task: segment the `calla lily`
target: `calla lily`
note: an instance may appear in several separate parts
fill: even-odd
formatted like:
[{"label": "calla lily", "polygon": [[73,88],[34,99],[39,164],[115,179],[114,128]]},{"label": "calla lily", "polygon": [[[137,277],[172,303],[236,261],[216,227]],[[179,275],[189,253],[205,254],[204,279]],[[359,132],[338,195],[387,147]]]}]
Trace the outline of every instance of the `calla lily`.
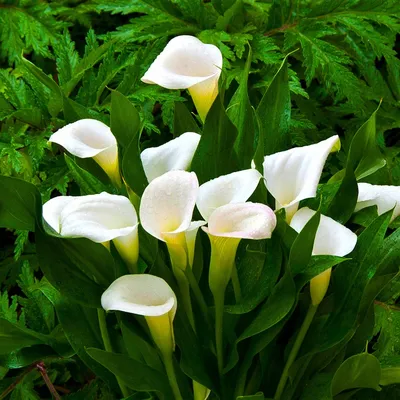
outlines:
[{"label": "calla lily", "polygon": [[256,188],[262,176],[256,169],[249,169],[222,176],[207,182],[200,186],[196,203],[199,210],[202,216],[205,220],[209,219],[214,210],[224,205],[232,203],[241,203],[247,201]]},{"label": "calla lily", "polygon": [[209,235],[211,246],[211,257],[209,281],[212,293],[221,293],[221,288],[225,288],[230,279],[237,248],[241,239],[252,239],[256,240],[270,238],[276,225],[276,217],[273,211],[267,205],[256,203],[247,202],[245,203],[227,204],[216,209],[211,215],[208,222],[208,227],[201,228]]},{"label": "calla lily", "polygon": [[336,135],[320,142],[312,145],[294,148],[289,150],[276,153],[265,157],[263,166],[267,189],[274,196],[276,203],[276,209],[285,208],[288,222],[297,210],[300,201],[307,198],[315,197],[318,185],[325,162],[329,153],[340,150],[340,138]]},{"label": "calla lily", "polygon": [[126,275],[115,280],[103,294],[101,298],[102,307],[107,311],[121,311],[144,316],[149,325],[150,331],[157,346],[167,352],[174,350],[173,320],[175,316],[177,305],[176,296],[168,284],[161,278],[147,274],[135,274],[133,275]]},{"label": "calla lily", "polygon": [[73,196],[62,196],[56,197],[50,200],[43,205],[43,217],[48,224],[59,234],[64,237],[77,238],[81,237],[89,239],[97,243],[107,243],[112,240],[121,256],[127,264],[131,271],[136,271],[139,251],[138,236],[138,221],[135,209],[127,197],[116,195],[112,195],[104,192],[99,194],[75,197]]},{"label": "calla lily", "polygon": [[208,228],[201,228],[208,234],[211,244],[211,255],[209,275],[209,285],[214,298],[215,310],[216,332],[216,340],[218,367],[220,374],[222,374],[223,366],[223,351],[222,336],[224,301],[225,291],[232,274],[237,248],[241,239],[263,239],[270,238],[276,225],[276,218],[274,213],[268,206],[261,204],[248,202],[246,203],[239,203],[227,204],[218,208],[212,212],[208,221]]},{"label": "calla lily", "polygon": [[118,155],[118,148],[116,139],[108,126],[98,120],[90,119],[83,119],[67,125],[55,132],[49,139],[49,141],[60,145],[72,154],[80,158],[93,158],[107,174],[112,182],[117,186],[121,186],[121,179],[119,170]]},{"label": "calla lily", "polygon": [[199,134],[192,132],[187,132],[174,139],[158,147],[150,148],[145,149],[141,154],[141,159],[146,176],[149,182],[169,171],[174,170],[185,170],[189,169],[195,152],[199,143],[201,137]]},{"label": "calla lily", "polygon": [[386,212],[393,209],[391,220],[392,221],[400,215],[400,186],[373,185],[366,183],[358,183],[358,198],[355,210],[356,212],[364,208],[375,205],[377,205],[378,215],[384,214]]},{"label": "calla lily", "polygon": [[157,345],[161,352],[171,386],[177,399],[182,399],[176,379],[173,367],[172,354],[175,348],[173,324],[177,306],[177,302],[175,294],[168,284],[161,278],[147,274],[124,275],[112,283],[109,287],[103,294],[101,298],[102,307],[107,311],[121,311],[144,316],[155,344]]},{"label": "calla lily", "polygon": [[193,263],[193,258],[196,234],[199,227],[206,223],[202,221],[191,222],[199,185],[196,174],[192,172],[180,171],[170,171],[150,182],[143,194],[140,207],[140,218],[143,228],[154,237],[167,243],[174,274],[178,282],[184,304],[183,304],[192,325],[194,328],[194,320],[191,306],[189,286],[185,273],[188,264]]},{"label": "calla lily", "polygon": [[[352,252],[356,245],[358,236],[349,229],[327,216],[321,215],[320,221],[315,238],[313,249],[313,255],[329,255],[343,257]],[[311,296],[313,305],[318,305],[323,300],[328,288],[332,269],[328,269],[311,280],[310,285]],[[315,211],[305,207],[297,211],[291,221],[290,226],[299,233],[312,217],[315,213]]]},{"label": "calla lily", "polygon": [[186,35],[182,35],[174,38],[169,42],[150,67],[142,78],[142,82],[150,84],[156,84],[168,89],[188,89],[198,112],[202,120],[204,121],[208,112],[218,93],[218,81],[222,67],[222,55],[220,51],[216,46],[209,44],[205,44],[195,37]]}]

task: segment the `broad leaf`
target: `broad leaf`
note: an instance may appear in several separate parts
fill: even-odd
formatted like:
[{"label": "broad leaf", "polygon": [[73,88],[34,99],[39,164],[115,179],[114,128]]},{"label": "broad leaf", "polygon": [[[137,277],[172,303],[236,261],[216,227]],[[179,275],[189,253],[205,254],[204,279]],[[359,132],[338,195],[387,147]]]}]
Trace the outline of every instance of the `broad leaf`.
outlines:
[{"label": "broad leaf", "polygon": [[237,154],[234,148],[234,143],[237,136],[237,130],[228,117],[223,107],[222,100],[219,95],[214,102],[210,110],[205,123],[202,136],[191,164],[191,169],[197,174],[200,184],[222,175],[228,174],[240,170]]},{"label": "broad leaf", "polygon": [[336,372],[333,378],[331,386],[332,395],[334,396],[346,390],[360,388],[368,388],[380,391],[379,383],[381,376],[381,368],[378,359],[374,356],[367,353],[363,353],[351,357],[344,361],[343,363]]}]

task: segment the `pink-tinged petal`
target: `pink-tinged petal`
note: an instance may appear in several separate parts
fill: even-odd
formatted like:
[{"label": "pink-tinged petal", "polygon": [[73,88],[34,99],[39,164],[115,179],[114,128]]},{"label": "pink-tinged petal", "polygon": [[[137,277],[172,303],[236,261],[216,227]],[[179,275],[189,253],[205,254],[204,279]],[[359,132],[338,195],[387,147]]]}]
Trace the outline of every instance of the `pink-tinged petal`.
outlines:
[{"label": "pink-tinged petal", "polygon": [[247,239],[263,239],[270,238],[276,226],[276,217],[273,211],[267,206],[263,204],[247,202],[247,203],[228,204],[218,208],[211,214],[208,223],[208,229],[203,229],[212,235],[216,236],[225,237]]}]

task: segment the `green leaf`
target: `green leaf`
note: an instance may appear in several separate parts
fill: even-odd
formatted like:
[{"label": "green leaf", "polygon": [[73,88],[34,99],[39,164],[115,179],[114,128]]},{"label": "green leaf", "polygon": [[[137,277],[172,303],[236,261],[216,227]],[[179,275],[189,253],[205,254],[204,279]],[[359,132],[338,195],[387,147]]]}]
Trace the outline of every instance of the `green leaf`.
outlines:
[{"label": "green leaf", "polygon": [[378,359],[374,356],[367,353],[363,353],[351,357],[344,361],[334,375],[331,386],[332,395],[334,396],[346,390],[360,388],[368,388],[380,391],[381,389],[379,385],[381,374],[381,368]]},{"label": "green leaf", "polygon": [[12,229],[25,230],[34,231],[37,218],[41,215],[41,199],[39,191],[34,185],[19,179],[10,177],[0,176],[0,185],[1,189],[0,202],[0,226],[5,228]]},{"label": "green leaf", "polygon": [[145,175],[140,156],[140,140],[142,128],[140,121],[139,113],[134,106],[125,96],[115,90],[112,94],[111,129],[116,136],[121,145],[125,147],[123,151],[122,164],[123,177],[128,185],[139,197],[143,192],[148,183]]},{"label": "green leaf", "polygon": [[263,304],[255,318],[240,336],[238,340],[240,341],[265,331],[280,322],[291,310],[296,300],[296,288],[290,273],[286,272],[274,288],[270,296],[267,300],[265,304]]},{"label": "green leaf", "polygon": [[215,380],[215,376],[209,370],[209,362],[214,359],[209,351],[203,346],[199,342],[185,315],[178,311],[174,321],[175,325],[175,330],[176,342],[181,352],[180,366],[182,370],[186,375],[214,391],[218,384]]},{"label": "green leaf", "polygon": [[163,374],[149,367],[145,364],[139,362],[125,355],[108,352],[95,348],[87,348],[86,350],[90,357],[97,361],[114,374],[127,386],[138,391],[153,391],[157,392],[166,400],[173,400],[173,396],[170,389],[166,375]]},{"label": "green leaf", "polygon": [[289,259],[289,267],[292,274],[295,275],[302,272],[308,265],[311,259],[314,242],[317,231],[320,221],[320,213],[316,212],[308,222],[297,236],[290,250]]},{"label": "green leaf", "polygon": [[45,344],[49,343],[48,337],[34,331],[12,323],[4,319],[0,319],[0,354],[8,354],[13,351],[18,350],[24,347],[40,344]]},{"label": "green leaf", "polygon": [[241,168],[249,168],[255,152],[255,133],[254,110],[250,103],[248,92],[248,81],[252,56],[252,51],[249,45],[249,54],[239,81],[239,86],[232,98],[227,109],[227,114],[238,130],[238,135],[235,142],[235,149],[237,154],[240,154],[240,164]]},{"label": "green leaf", "polygon": [[343,179],[341,184],[332,201],[328,209],[328,215],[339,222],[346,223],[353,213],[357,202],[358,190],[356,179],[361,179],[372,174],[384,166],[386,162],[379,150],[376,141],[376,114],[380,107],[371,114],[371,116],[359,129],[352,138]]},{"label": "green leaf", "polygon": [[131,102],[122,94],[114,89],[111,94],[111,130],[116,138],[119,145],[125,148],[137,137],[140,129],[140,117],[138,112]]},{"label": "green leaf", "polygon": [[104,56],[110,47],[114,45],[115,40],[109,40],[104,43],[100,46],[91,46],[96,40],[95,35],[93,30],[90,30],[86,38],[87,44],[86,49],[89,50],[84,56],[76,67],[74,71],[73,77],[68,82],[63,85],[63,90],[64,94],[68,97],[83,77],[86,71],[90,69],[100,61]]},{"label": "green leaf", "polygon": [[339,265],[335,270],[333,275],[332,286],[333,292],[336,300],[334,310],[324,327],[323,331],[319,334],[317,347],[320,351],[325,350],[340,342],[354,331],[357,317],[365,288],[376,272],[380,255],[379,251],[390,220],[390,211],[380,216],[366,229],[359,236],[355,250],[350,255],[352,259]]},{"label": "green leaf", "polygon": [[38,256],[40,265],[48,280],[64,295],[74,301],[90,307],[100,307],[100,299],[104,290],[114,279],[114,263],[111,254],[100,244],[94,243],[87,239],[64,239],[47,235],[39,229],[36,233],[36,243]]},{"label": "green leaf", "polygon": [[265,252],[257,251],[250,249],[250,245],[246,247],[244,254],[238,253],[236,264],[237,264],[239,278],[242,294],[242,300],[236,305],[225,306],[225,311],[234,314],[243,314],[249,312],[259,305],[272,291],[280,274],[283,257],[278,235],[273,235],[271,239],[265,241],[266,248]]},{"label": "green leaf", "polygon": [[145,339],[139,327],[123,314],[121,316],[122,320],[120,324],[125,347],[129,356],[134,359],[147,365],[152,368],[162,372],[164,371],[157,349]]},{"label": "green leaf", "polygon": [[379,106],[372,114],[370,118],[365,122],[355,134],[352,140],[349,152],[348,160],[351,164],[355,171],[355,174],[358,180],[362,179],[372,174],[386,165],[386,161],[378,147],[376,139],[376,115],[379,109]]},{"label": "green leaf", "polygon": [[237,155],[234,146],[237,135],[237,130],[228,117],[224,109],[220,95],[219,95],[214,102],[209,112],[203,129],[203,133],[192,162],[191,169],[197,174],[200,184],[222,175],[225,175],[240,169]]},{"label": "green leaf", "polygon": [[22,57],[21,60],[22,64],[26,69],[30,73],[36,78],[45,86],[49,89],[51,94],[50,99],[48,106],[48,110],[53,117],[56,117],[61,110],[63,106],[63,102],[60,88],[54,80],[48,76],[39,68],[29,61]]},{"label": "green leaf", "polygon": [[73,159],[66,154],[64,154],[65,161],[68,168],[75,182],[77,183],[81,190],[81,195],[86,195],[97,194],[105,191],[109,192],[109,189],[97,178],[77,165]]},{"label": "green leaf", "polygon": [[332,379],[332,373],[317,373],[311,380],[307,382],[307,389],[303,391],[302,395],[300,400],[332,400],[331,392],[330,388]]},{"label": "green leaf", "polygon": [[117,385],[116,380],[110,372],[91,358],[86,352],[85,348],[94,346],[101,347],[103,346],[97,315],[97,310],[80,305],[67,299],[48,282],[42,281],[38,289],[46,296],[56,309],[57,316],[65,334],[71,346],[77,354],[82,360],[95,374],[114,387]]},{"label": "green leaf", "polygon": [[264,156],[286,149],[290,146],[289,125],[290,121],[291,111],[287,55],[262,98],[256,110],[260,125],[260,130],[258,139],[256,164],[258,168],[261,167]]},{"label": "green leaf", "polygon": [[296,275],[295,280],[296,286],[299,290],[301,288],[313,278],[317,276],[326,270],[344,262],[349,260],[349,258],[340,257],[334,256],[312,256],[310,261],[306,268],[305,268]]},{"label": "green leaf", "polygon": [[180,102],[175,102],[174,117],[174,137],[177,137],[186,132],[191,132],[200,133],[201,131],[192,114],[188,109],[184,103]]},{"label": "green leaf", "polygon": [[391,385],[400,383],[400,367],[393,367],[391,368],[385,368],[381,369],[381,374],[379,384],[383,386]]}]

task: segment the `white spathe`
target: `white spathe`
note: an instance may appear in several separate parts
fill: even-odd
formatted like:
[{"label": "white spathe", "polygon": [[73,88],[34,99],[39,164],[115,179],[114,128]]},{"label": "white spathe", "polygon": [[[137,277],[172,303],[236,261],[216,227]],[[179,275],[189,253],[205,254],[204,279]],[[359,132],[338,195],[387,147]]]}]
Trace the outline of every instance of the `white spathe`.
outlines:
[{"label": "white spathe", "polygon": [[[319,225],[316,234],[313,249],[313,255],[329,255],[343,257],[352,252],[356,245],[358,236],[349,229],[327,216],[321,215]],[[323,299],[328,289],[331,273],[331,267],[311,280],[310,287],[311,298],[314,305],[318,305]],[[290,225],[295,231],[300,232],[316,212],[306,207],[297,211],[291,220]]]},{"label": "white spathe", "polygon": [[181,237],[190,227],[199,185],[196,174],[192,172],[180,171],[171,171],[151,181],[145,190],[142,196],[140,208],[140,218],[143,228],[153,236],[163,241],[172,241],[177,237]]},{"label": "white spathe", "polygon": [[173,323],[177,306],[177,302],[175,294],[166,281],[159,277],[148,274],[134,274],[123,276],[114,281],[104,293],[101,298],[102,307],[107,311],[121,311],[144,316],[148,325],[152,338],[163,354],[163,358],[171,356],[175,346],[174,340]]},{"label": "white spathe", "polygon": [[227,204],[216,209],[211,215],[208,222],[208,228],[201,228],[206,232],[214,236],[220,237],[244,239],[266,239],[271,237],[272,233],[276,226],[276,217],[274,213],[268,206],[258,203],[246,202],[242,203]]},{"label": "white spathe", "polygon": [[205,44],[195,37],[186,35],[182,35],[172,39],[154,61],[141,80],[145,83],[158,85],[168,89],[188,89],[192,97],[200,117],[204,120],[210,108],[218,93],[218,80],[221,73],[223,59],[220,51],[216,46],[209,44]]},{"label": "white spathe", "polygon": [[125,196],[113,195],[104,192],[99,194],[83,196],[62,196],[56,197],[50,200],[43,205],[43,218],[56,232],[62,236],[72,238],[86,238],[98,243],[102,243],[113,240],[117,249],[125,261],[132,266],[136,264],[138,256],[138,220],[136,212],[133,206]]},{"label": "white spathe", "polygon": [[194,155],[201,137],[199,134],[192,132],[187,132],[174,139],[160,146],[146,149],[141,153],[141,159],[146,177],[149,182],[169,171],[174,170],[185,170],[189,169]]},{"label": "white spathe", "polygon": [[322,173],[323,167],[330,152],[337,151],[340,149],[340,138],[336,135],[318,143],[307,146],[299,147],[269,155],[264,158],[263,167],[267,190],[274,196],[276,203],[276,209],[285,208],[287,213],[288,219],[296,212],[300,201],[307,198],[315,197],[319,181]]},{"label": "white spathe", "polygon": [[257,186],[262,176],[256,169],[249,169],[232,173],[216,178],[205,183],[200,186],[196,203],[198,209],[205,220],[209,219],[214,210],[226,204],[246,202],[253,193]]},{"label": "white spathe", "polygon": [[172,321],[174,318],[177,306],[176,297],[169,285],[161,278],[148,274],[133,274],[123,276],[114,281],[104,293],[101,298],[102,307],[107,311],[121,311],[144,316],[160,316],[169,313]]},{"label": "white spathe", "polygon": [[67,125],[55,132],[49,139],[50,142],[56,143],[62,146],[69,152],[79,158],[93,158],[107,174],[112,182],[119,186],[121,182],[118,159],[118,149],[117,142],[109,127],[100,121],[92,119],[83,119]]},{"label": "white spathe", "polygon": [[[321,215],[320,221],[315,238],[313,250],[313,255],[330,255],[343,257],[352,252],[357,242],[357,235],[341,224],[331,218],[324,215]],[[306,207],[304,207],[298,210],[291,220],[290,225],[296,232],[300,232],[306,224],[316,212]]]},{"label": "white spathe", "polygon": [[400,186],[382,185],[374,185],[366,183],[358,183],[358,198],[355,210],[356,212],[364,208],[375,205],[377,206],[378,215],[383,214],[393,208],[393,212],[391,220],[392,221],[400,215]]}]

